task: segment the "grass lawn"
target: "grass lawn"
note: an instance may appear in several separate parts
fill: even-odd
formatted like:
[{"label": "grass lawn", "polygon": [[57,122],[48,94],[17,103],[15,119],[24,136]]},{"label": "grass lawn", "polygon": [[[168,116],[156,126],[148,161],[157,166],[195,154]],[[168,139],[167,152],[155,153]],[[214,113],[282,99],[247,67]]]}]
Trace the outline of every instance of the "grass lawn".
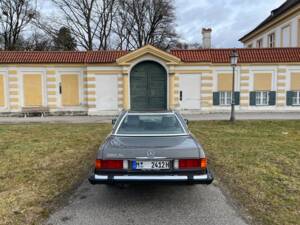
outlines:
[{"label": "grass lawn", "polygon": [[274,122],[270,121],[244,121],[231,124],[228,122],[199,122],[191,123],[190,128],[195,135],[203,144],[209,158],[209,162],[218,179],[230,192],[231,196],[244,206],[259,224],[300,224],[300,121],[278,121]]},{"label": "grass lawn", "polygon": [[[241,205],[245,207],[258,223],[267,224],[299,224],[300,218],[300,121],[281,121],[276,122],[268,121],[245,121],[232,124],[225,122],[205,122],[191,122],[190,128],[203,144],[209,157],[209,162],[219,181],[230,191],[231,195]],[[69,193],[75,186],[85,178],[93,162],[97,148],[111,128],[109,124],[34,124],[30,125],[0,125],[0,224],[38,224],[41,219],[46,217],[51,209],[61,200],[65,193]]]},{"label": "grass lawn", "polygon": [[0,224],[10,224],[14,225],[19,224],[38,224],[41,219],[47,216],[54,203],[61,199],[63,194],[67,193],[87,175],[95,156],[98,146],[110,130],[111,125],[85,125],[87,124],[75,125],[33,124],[31,125],[0,125]]}]

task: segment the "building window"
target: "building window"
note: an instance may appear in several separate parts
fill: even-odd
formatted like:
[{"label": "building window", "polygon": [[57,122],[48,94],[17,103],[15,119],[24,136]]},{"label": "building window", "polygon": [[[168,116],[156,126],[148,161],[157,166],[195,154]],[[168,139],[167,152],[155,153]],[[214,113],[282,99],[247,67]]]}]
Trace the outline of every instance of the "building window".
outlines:
[{"label": "building window", "polygon": [[258,41],[257,39],[256,47],[258,48],[262,48],[263,46],[263,39],[259,39]]},{"label": "building window", "polygon": [[248,48],[252,48],[253,46],[254,45],[250,44],[246,47]]},{"label": "building window", "polygon": [[296,93],[295,91],[292,99],[293,105],[300,105],[300,91],[296,91]]},{"label": "building window", "polygon": [[221,91],[219,97],[220,95],[220,105],[230,105],[232,101],[232,92],[228,91]]},{"label": "building window", "polygon": [[275,33],[272,33],[268,35],[268,47],[273,48],[275,47]]},{"label": "building window", "polygon": [[268,105],[269,103],[269,92],[267,91],[257,91],[256,94],[256,105]]},{"label": "building window", "polygon": [[283,28],[282,27],[281,36],[281,47],[291,47],[291,32],[290,28],[291,29],[289,25],[287,26]]}]

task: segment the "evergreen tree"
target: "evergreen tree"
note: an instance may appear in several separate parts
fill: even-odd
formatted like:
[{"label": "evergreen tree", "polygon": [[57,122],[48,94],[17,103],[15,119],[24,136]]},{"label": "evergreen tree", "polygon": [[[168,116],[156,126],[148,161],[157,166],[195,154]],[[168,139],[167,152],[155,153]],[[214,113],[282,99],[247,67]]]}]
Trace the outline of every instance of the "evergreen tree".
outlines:
[{"label": "evergreen tree", "polygon": [[65,27],[61,27],[57,33],[55,38],[54,39],[54,48],[55,50],[66,51],[72,51],[76,49],[77,45],[75,39],[76,38],[73,38],[69,29]]}]

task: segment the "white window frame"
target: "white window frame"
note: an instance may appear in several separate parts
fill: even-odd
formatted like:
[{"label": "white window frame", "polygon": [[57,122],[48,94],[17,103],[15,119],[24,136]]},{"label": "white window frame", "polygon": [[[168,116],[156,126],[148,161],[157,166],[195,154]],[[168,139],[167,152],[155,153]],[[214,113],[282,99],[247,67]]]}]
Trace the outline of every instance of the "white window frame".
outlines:
[{"label": "white window frame", "polygon": [[[257,106],[265,106],[269,105],[269,91],[256,91],[256,97],[255,95],[256,100],[256,102],[255,100]],[[265,97],[266,103],[264,101],[264,96],[265,98],[264,94],[266,94],[266,99]]]},{"label": "white window frame", "polygon": [[230,91],[220,91],[219,94],[219,102],[221,106],[227,106],[231,105],[232,101],[232,92]]},{"label": "white window frame", "polygon": [[275,33],[272,33],[268,35],[268,47],[270,48],[274,48],[275,46]]},{"label": "white window frame", "polygon": [[256,43],[256,48],[263,48],[263,38],[261,38],[257,40]]},{"label": "white window frame", "polygon": [[296,95],[297,96],[293,96],[292,99],[292,105],[299,106],[300,104],[300,91],[295,91]]}]

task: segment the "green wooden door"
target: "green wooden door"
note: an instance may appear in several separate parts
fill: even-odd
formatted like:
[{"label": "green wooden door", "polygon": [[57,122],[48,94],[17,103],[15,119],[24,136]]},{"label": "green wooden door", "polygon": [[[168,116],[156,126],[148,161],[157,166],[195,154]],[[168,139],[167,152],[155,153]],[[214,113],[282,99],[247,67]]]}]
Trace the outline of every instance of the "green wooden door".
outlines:
[{"label": "green wooden door", "polygon": [[146,61],[148,62],[143,62],[135,66],[132,70],[130,76],[130,93],[131,109],[136,111],[141,110],[143,111],[148,110],[165,110],[167,107],[167,75],[165,69],[160,65],[154,62]]}]

